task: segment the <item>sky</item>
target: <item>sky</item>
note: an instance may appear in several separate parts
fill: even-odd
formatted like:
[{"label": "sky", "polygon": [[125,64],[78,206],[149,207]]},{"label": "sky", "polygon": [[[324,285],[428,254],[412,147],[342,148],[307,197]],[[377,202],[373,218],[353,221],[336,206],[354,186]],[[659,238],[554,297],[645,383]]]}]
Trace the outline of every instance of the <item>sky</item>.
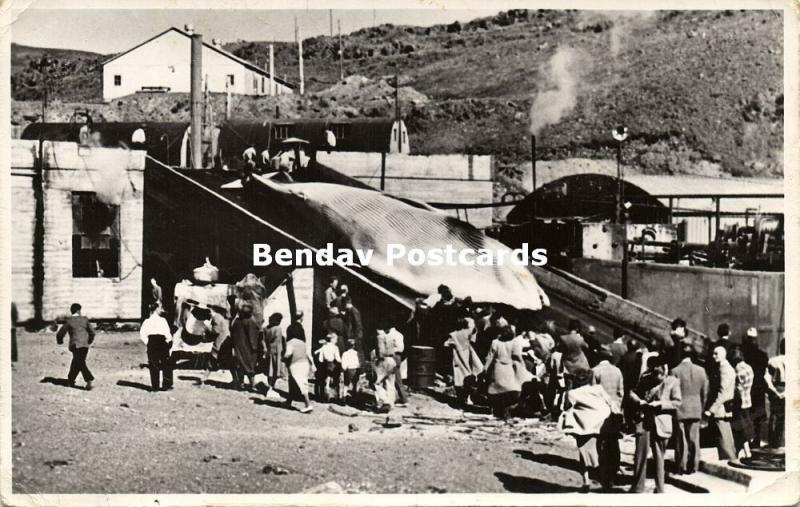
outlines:
[{"label": "sky", "polygon": [[[73,49],[109,54],[126,50],[173,26],[180,28],[189,23],[206,39],[217,38],[224,43],[238,40],[257,41],[271,40],[282,41],[294,40],[294,18],[297,17],[303,38],[330,34],[330,9],[283,10],[181,9],[61,9],[39,8],[44,2],[33,2],[32,6],[13,14],[11,29],[11,42],[30,46]],[[376,24],[390,23],[398,25],[426,26],[467,20],[496,14],[499,9],[481,10],[409,9],[401,10],[369,9],[351,10],[332,10],[334,34],[337,30],[337,20],[341,20],[341,29],[343,34]]]}]

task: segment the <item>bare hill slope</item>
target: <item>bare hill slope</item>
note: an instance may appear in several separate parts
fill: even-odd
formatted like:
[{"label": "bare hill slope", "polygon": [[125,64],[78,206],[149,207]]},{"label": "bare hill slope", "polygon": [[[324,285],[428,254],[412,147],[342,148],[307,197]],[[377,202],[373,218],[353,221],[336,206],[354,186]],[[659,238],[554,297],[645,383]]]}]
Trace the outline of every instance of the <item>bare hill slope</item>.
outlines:
[{"label": "bare hill slope", "polygon": [[[369,84],[355,77],[339,87],[338,39],[325,36],[305,39],[304,51],[307,97],[288,99],[237,99],[236,115],[272,115],[277,104],[284,115],[345,116],[391,114],[391,78],[398,73],[404,89],[404,114],[412,134],[412,149],[418,153],[461,152],[496,155],[502,163],[518,163],[528,158],[531,119],[537,124],[541,157],[556,159],[573,157],[608,158],[614,154],[610,128],[621,123],[631,129],[631,140],[626,143],[625,158],[647,172],[664,173],[693,172],[711,164],[732,175],[776,176],[782,174],[783,118],[783,71],[782,14],[769,11],[669,11],[637,16],[566,11],[513,11],[461,24],[415,27],[383,25],[354,32],[344,37],[344,75],[365,75]],[[54,94],[68,101],[99,101],[99,55],[63,56],[64,70],[54,85]],[[184,113],[182,97],[148,98],[133,96],[101,108],[109,118],[124,110],[148,110],[139,105],[153,101],[166,103],[156,109],[159,117]],[[26,68],[19,46],[11,49],[17,63],[12,81],[14,99],[36,99],[36,72]],[[297,47],[289,43],[276,43],[276,74],[296,80]],[[268,42],[229,43],[225,48],[262,66],[267,62]],[[547,96],[533,107],[535,97]]]}]

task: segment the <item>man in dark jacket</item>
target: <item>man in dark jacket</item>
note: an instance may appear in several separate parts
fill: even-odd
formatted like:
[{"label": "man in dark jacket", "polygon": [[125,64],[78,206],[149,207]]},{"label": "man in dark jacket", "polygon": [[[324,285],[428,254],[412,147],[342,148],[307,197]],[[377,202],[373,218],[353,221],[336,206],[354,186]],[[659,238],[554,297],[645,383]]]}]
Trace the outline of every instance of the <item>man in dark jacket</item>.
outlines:
[{"label": "man in dark jacket", "polygon": [[66,334],[69,334],[69,342],[68,347],[73,356],[67,379],[69,385],[74,386],[78,373],[81,373],[86,383],[86,390],[91,390],[94,377],[86,365],[86,359],[90,346],[93,342],[95,336],[95,332],[89,320],[85,316],[81,315],[81,305],[77,303],[73,303],[70,307],[71,316],[67,318],[65,322],[57,332],[56,336],[58,345],[63,344],[63,339]]},{"label": "man in dark jacket", "polygon": [[681,351],[685,341],[687,333],[686,328],[686,323],[682,318],[677,318],[672,321],[669,339],[664,342],[662,350],[659,351],[670,369],[675,367],[682,361],[682,355]]},{"label": "man in dark jacket", "polygon": [[641,361],[640,344],[639,340],[635,338],[631,338],[627,344],[627,351],[620,361],[619,367],[623,376],[624,393],[623,410],[626,429],[631,430],[636,411],[636,407],[629,403],[629,394],[631,390],[635,389],[639,379],[641,368]]},{"label": "man in dark jacket", "polygon": [[[338,341],[333,343],[341,350],[344,348],[344,331],[345,325],[341,314],[339,308],[335,306],[331,306],[328,310],[329,314],[327,318],[323,322],[322,327],[323,331],[326,335],[331,332],[336,333]],[[319,347],[318,343],[313,344],[315,350]],[[344,304],[342,304],[342,308],[344,308]]]},{"label": "man in dark jacket", "polygon": [[569,333],[560,337],[560,343],[563,354],[562,359],[562,364],[566,373],[567,383],[567,390],[571,389],[572,382],[579,371],[586,371],[591,369],[585,353],[588,345],[581,334],[581,322],[575,319],[569,321],[568,329]]},{"label": "man in dark jacket", "polygon": [[752,327],[747,330],[743,343],[742,351],[744,355],[745,362],[753,369],[754,377],[753,383],[751,389],[751,404],[750,415],[753,423],[754,435],[753,439],[750,443],[751,449],[761,447],[761,439],[762,429],[766,422],[767,416],[765,399],[766,401],[767,386],[764,376],[766,372],[769,358],[765,351],[761,350],[758,344],[758,334],[756,328]]},{"label": "man in dark jacket", "polygon": [[349,297],[344,300],[344,312],[343,316],[344,326],[344,335],[340,340],[341,344],[340,351],[346,350],[346,345],[348,340],[353,340],[360,363],[364,363],[365,359],[363,348],[363,325],[360,311],[353,305],[352,301]]}]

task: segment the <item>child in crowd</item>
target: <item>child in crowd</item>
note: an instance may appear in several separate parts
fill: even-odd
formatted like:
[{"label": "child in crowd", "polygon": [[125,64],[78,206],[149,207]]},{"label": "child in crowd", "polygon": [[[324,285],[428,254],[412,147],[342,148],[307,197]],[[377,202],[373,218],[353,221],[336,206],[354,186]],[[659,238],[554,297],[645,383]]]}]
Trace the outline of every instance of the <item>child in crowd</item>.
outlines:
[{"label": "child in crowd", "polygon": [[342,397],[345,398],[350,397],[353,393],[357,392],[357,386],[359,378],[360,369],[360,365],[354,339],[347,339],[347,349],[342,355],[342,367],[344,378]]},{"label": "child in crowd", "polygon": [[326,401],[331,398],[335,398],[338,394],[339,376],[342,360],[339,350],[336,344],[337,340],[337,333],[332,331],[327,334],[325,339],[320,340],[321,347],[314,353],[318,362],[316,390],[316,394],[319,399]]}]

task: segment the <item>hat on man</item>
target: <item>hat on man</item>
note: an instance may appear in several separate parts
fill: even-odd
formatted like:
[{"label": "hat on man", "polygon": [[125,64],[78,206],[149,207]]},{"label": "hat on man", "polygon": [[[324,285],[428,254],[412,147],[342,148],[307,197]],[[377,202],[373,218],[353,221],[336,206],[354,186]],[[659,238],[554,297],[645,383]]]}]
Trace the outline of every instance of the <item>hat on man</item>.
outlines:
[{"label": "hat on man", "polygon": [[758,333],[756,328],[754,327],[749,327],[746,332],[746,336],[754,338],[758,336]]}]

